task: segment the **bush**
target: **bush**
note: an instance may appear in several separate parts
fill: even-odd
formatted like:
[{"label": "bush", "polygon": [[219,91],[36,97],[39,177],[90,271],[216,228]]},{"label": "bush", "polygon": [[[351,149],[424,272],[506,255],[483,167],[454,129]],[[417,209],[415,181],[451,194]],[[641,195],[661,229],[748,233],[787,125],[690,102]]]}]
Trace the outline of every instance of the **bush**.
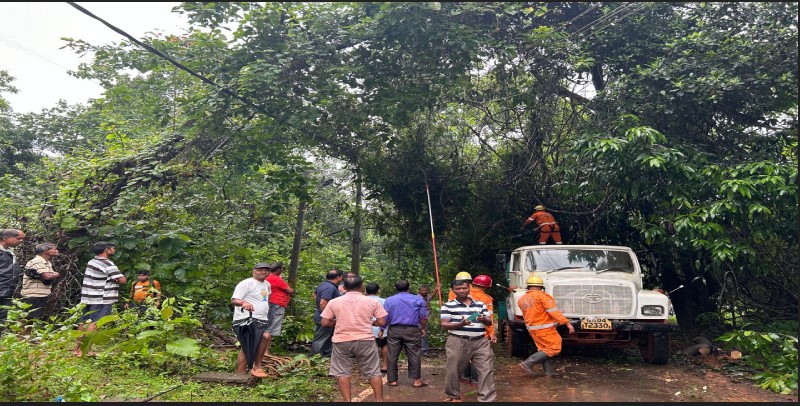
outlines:
[{"label": "bush", "polygon": [[798,341],[797,337],[785,334],[761,332],[749,330],[737,330],[725,334],[715,339],[723,343],[723,347],[729,350],[736,348],[742,352],[744,363],[754,369],[755,373],[752,377],[762,388],[785,394],[797,389],[798,377]]},{"label": "bush", "polygon": [[146,310],[140,313],[137,307],[101,318],[97,323],[97,331],[86,334],[83,344],[87,346],[95,344],[105,345],[98,358],[102,362],[110,362],[123,368],[151,369],[163,373],[172,373],[189,374],[197,371],[198,367],[206,369],[221,369],[219,354],[204,345],[198,335],[202,326],[197,315],[203,313],[206,303],[197,303],[185,297],[181,303],[173,297],[165,300],[160,308],[150,302]]},{"label": "bush", "polygon": [[[65,401],[80,401],[85,402],[98,400],[93,393],[92,386],[81,379],[79,360],[71,354],[76,345],[76,324],[80,316],[78,307],[69,311],[65,320],[59,322],[56,318],[26,321],[28,304],[15,301],[15,307],[10,310],[6,329],[0,335],[0,389],[0,399],[6,402],[52,400],[59,396]],[[31,332],[29,336],[25,334],[26,329]]]}]

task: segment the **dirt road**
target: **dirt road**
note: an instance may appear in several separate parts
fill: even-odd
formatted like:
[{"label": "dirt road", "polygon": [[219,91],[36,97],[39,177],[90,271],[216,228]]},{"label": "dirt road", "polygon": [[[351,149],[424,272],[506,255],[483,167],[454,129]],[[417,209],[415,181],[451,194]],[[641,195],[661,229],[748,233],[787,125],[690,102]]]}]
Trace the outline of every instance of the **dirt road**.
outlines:
[{"label": "dirt road", "polygon": [[[712,356],[685,358],[676,357],[669,365],[654,365],[643,363],[637,351],[593,351],[568,349],[555,359],[557,371],[562,377],[555,379],[549,379],[542,376],[529,377],[516,365],[520,360],[508,357],[502,345],[495,345],[496,362],[495,367],[495,378],[498,402],[798,402],[797,394],[781,395],[760,388],[744,376],[726,373],[726,367]],[[386,402],[441,402],[444,398],[444,353],[438,351],[423,360],[423,378],[429,385],[421,388],[413,388],[402,363],[397,387],[383,385]],[[371,390],[367,384],[359,379],[353,379],[354,401],[370,402],[374,400]],[[462,384],[462,399],[466,402],[476,402],[476,386]],[[534,370],[541,374],[541,367],[536,366]]]}]

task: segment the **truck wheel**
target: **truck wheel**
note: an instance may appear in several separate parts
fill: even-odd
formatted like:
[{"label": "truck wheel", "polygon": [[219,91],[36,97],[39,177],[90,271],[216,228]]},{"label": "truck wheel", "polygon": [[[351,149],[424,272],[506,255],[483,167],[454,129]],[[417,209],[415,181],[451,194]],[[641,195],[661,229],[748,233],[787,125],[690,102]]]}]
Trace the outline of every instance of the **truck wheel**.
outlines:
[{"label": "truck wheel", "polygon": [[507,338],[508,343],[507,344],[510,355],[514,357],[524,358],[529,356],[532,351],[532,340],[526,329],[515,328],[512,324],[508,323]]},{"label": "truck wheel", "polygon": [[670,356],[670,339],[668,333],[664,332],[650,332],[640,338],[639,348],[642,356],[645,362],[653,364],[667,364]]}]

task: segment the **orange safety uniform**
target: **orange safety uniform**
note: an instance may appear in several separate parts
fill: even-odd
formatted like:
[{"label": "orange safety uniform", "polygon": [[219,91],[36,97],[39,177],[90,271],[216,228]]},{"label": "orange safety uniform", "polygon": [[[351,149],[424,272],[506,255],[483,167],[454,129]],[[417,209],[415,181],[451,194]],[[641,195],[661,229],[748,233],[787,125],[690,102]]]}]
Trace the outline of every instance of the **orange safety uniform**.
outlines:
[{"label": "orange safety uniform", "polygon": [[140,304],[144,303],[145,299],[148,297],[152,297],[152,293],[150,291],[152,281],[152,286],[156,291],[160,292],[161,288],[160,284],[157,280],[153,279],[149,279],[143,282],[137,281],[132,284],[131,291],[131,296],[133,301]]},{"label": "orange safety uniform", "polygon": [[560,228],[553,215],[543,210],[540,210],[533,213],[529,218],[526,224],[531,221],[535,221],[540,232],[539,237],[539,244],[545,244],[551,236],[555,244],[559,244],[563,241],[561,239]]},{"label": "orange safety uniform", "polygon": [[529,332],[539,351],[546,353],[550,358],[561,353],[562,343],[562,338],[556,330],[557,326],[569,323],[569,321],[556,306],[555,299],[547,293],[541,290],[527,290],[526,294],[519,299],[518,305],[523,313],[524,321]]},{"label": "orange safety uniform", "polygon": [[[495,334],[494,325],[493,298],[484,292],[478,290],[473,288],[472,284],[470,284],[470,292],[469,296],[474,300],[480,301],[484,303],[487,307],[488,311],[492,316],[493,323],[489,326],[485,326],[485,337],[489,338]],[[448,294],[448,301],[455,300],[455,293],[451,288]]]}]

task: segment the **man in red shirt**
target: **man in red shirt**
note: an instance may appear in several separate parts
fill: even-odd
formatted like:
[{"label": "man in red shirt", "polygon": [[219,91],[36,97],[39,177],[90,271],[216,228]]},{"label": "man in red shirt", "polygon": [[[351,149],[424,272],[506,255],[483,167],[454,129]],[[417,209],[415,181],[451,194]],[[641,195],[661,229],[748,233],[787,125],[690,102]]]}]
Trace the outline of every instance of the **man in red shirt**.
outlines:
[{"label": "man in red shirt", "polygon": [[[268,324],[266,331],[270,333],[273,338],[281,335],[282,324],[285,317],[285,311],[290,301],[290,296],[294,294],[294,290],[284,281],[280,275],[283,270],[283,264],[279,262],[274,262],[269,264],[270,274],[266,277],[266,281],[271,285],[272,292],[269,297],[269,303]],[[268,348],[266,354],[268,354]]]}]

